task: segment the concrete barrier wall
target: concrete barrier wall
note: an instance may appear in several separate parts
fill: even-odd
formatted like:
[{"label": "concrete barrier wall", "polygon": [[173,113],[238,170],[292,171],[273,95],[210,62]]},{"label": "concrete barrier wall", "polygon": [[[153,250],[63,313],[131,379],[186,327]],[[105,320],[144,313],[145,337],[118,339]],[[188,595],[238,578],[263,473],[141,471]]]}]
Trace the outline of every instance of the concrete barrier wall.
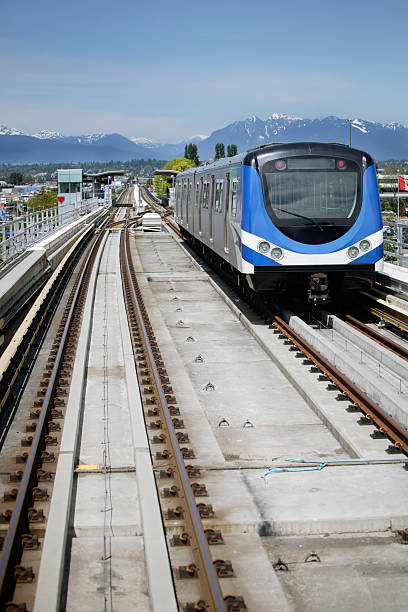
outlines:
[{"label": "concrete barrier wall", "polygon": [[0,281],[0,319],[4,318],[10,310],[17,307],[21,299],[29,293],[31,288],[42,278],[46,278],[51,270],[55,270],[65,255],[73,245],[90,226],[98,223],[110,213],[104,206],[99,208],[51,234],[47,238],[26,250],[19,258],[11,262],[3,271]]},{"label": "concrete barrier wall", "polygon": [[340,334],[359,348],[365,353],[369,355],[378,361],[401,379],[408,382],[408,369],[406,361],[380,345],[370,338],[366,337],[349,325],[335,316],[327,313],[322,313],[322,322],[327,326]]}]

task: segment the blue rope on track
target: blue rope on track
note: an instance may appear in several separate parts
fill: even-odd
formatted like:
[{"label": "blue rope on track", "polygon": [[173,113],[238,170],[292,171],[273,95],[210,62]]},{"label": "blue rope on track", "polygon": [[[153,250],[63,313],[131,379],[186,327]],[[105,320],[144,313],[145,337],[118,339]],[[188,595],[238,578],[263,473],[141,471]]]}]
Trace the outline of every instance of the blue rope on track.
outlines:
[{"label": "blue rope on track", "polygon": [[261,476],[267,485],[267,478],[274,473],[287,472],[303,472],[320,471],[327,467],[338,465],[352,465],[367,464],[367,465],[380,463],[384,464],[393,463],[400,463],[404,461],[400,459],[362,459],[340,460],[327,460],[323,461],[315,460],[309,460],[294,458],[287,458],[283,460],[292,463],[298,463],[302,464],[302,467],[286,467],[272,466]]}]

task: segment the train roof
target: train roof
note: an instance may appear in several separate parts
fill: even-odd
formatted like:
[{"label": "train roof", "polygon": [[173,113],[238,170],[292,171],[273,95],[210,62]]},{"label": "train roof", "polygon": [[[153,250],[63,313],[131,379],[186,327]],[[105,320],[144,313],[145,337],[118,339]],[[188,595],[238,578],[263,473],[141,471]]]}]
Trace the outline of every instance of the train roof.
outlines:
[{"label": "train roof", "polygon": [[308,155],[315,155],[330,154],[338,156],[357,158],[366,157],[369,165],[374,163],[372,157],[364,151],[358,149],[352,148],[345,144],[332,142],[302,142],[280,143],[269,143],[258,146],[232,157],[225,158],[212,162],[203,164],[198,167],[191,168],[179,174],[186,175],[200,171],[206,171],[231,165],[241,164],[248,165],[252,165],[254,159],[261,155],[270,153],[277,156],[294,155],[301,153]]},{"label": "train roof", "polygon": [[365,155],[369,164],[373,163],[371,156],[367,153],[361,150],[350,147],[342,143],[330,142],[318,142],[306,141],[304,142],[280,143],[271,143],[255,147],[247,151],[243,163],[250,166],[254,158],[266,154],[273,154],[277,156],[292,156],[300,154],[305,155],[330,155],[355,158],[360,158]]}]

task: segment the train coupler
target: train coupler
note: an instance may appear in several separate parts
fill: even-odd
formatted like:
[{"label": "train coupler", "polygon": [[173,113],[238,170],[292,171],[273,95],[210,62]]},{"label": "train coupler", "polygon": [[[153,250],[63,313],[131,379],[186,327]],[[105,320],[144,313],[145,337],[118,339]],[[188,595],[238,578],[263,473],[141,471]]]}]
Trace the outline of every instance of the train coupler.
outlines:
[{"label": "train coupler", "polygon": [[320,272],[319,273],[315,273],[310,276],[310,286],[308,290],[308,299],[309,303],[316,305],[329,302],[330,294],[328,286],[328,281],[327,274]]}]

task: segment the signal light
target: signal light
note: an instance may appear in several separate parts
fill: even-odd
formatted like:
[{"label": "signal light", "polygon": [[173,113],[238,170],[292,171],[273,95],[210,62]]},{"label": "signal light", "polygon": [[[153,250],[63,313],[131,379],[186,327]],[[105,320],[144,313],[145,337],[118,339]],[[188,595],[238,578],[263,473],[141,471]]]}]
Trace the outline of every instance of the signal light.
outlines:
[{"label": "signal light", "polygon": [[286,161],[284,160],[277,160],[275,163],[275,168],[279,171],[285,170],[286,168]]},{"label": "signal light", "polygon": [[340,170],[344,170],[346,167],[346,162],[343,160],[338,160],[337,163],[337,168]]}]

